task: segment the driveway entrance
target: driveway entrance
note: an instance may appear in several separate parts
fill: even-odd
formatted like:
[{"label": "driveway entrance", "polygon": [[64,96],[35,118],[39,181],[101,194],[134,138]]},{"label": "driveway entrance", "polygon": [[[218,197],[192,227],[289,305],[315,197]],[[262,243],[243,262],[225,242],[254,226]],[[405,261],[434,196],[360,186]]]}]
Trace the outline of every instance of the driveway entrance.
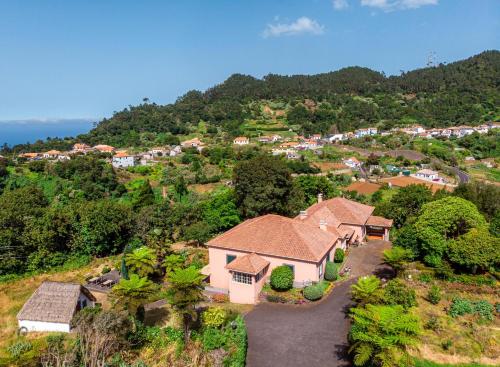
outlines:
[{"label": "driveway entrance", "polygon": [[347,336],[351,324],[347,315],[348,309],[352,306],[349,293],[351,285],[355,282],[357,277],[374,273],[382,277],[387,277],[391,275],[391,270],[382,263],[382,250],[390,247],[390,243],[385,241],[371,241],[366,245],[351,249],[345,265],[352,268],[351,278],[337,285],[327,298],[316,304],[304,306],[287,305],[264,303],[257,305],[245,318],[248,331],[248,344],[247,363],[248,367],[282,366],[286,367],[345,366],[351,365],[346,352],[348,347]]}]

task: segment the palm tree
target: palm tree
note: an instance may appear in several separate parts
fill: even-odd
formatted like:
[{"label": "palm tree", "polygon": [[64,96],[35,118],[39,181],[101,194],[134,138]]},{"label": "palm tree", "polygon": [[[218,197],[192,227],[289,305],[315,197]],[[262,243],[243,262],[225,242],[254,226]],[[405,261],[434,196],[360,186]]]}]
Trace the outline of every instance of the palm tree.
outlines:
[{"label": "palm tree", "polygon": [[128,311],[131,315],[136,315],[139,307],[143,305],[146,300],[153,294],[155,293],[157,288],[154,283],[145,277],[140,277],[136,274],[131,274],[129,279],[122,278],[117,285],[114,286],[111,293],[111,298],[115,306],[119,305]]},{"label": "palm tree", "polygon": [[182,315],[184,326],[184,333],[185,345],[187,345],[189,338],[189,330],[191,322],[196,316],[195,305],[203,299],[202,292],[203,288],[202,281],[204,277],[200,274],[199,270],[192,266],[185,268],[178,268],[166,276],[169,283],[169,303]]},{"label": "palm tree", "polygon": [[381,285],[380,279],[373,275],[359,278],[358,283],[351,285],[352,299],[363,305],[370,303],[378,303],[382,299],[383,293]]},{"label": "palm tree", "polygon": [[154,272],[155,267],[157,262],[155,254],[153,250],[147,247],[143,246],[135,250],[131,253],[125,254],[126,260],[126,264],[134,274],[135,273],[143,277],[145,277]]},{"label": "palm tree", "polygon": [[349,351],[354,354],[354,366],[364,366],[370,364],[383,367],[402,366],[406,365],[410,362],[410,358],[405,350],[406,347],[416,344],[420,329],[419,319],[417,316],[407,313],[402,306],[372,305],[369,304],[364,308],[359,307],[351,309],[351,317],[353,321],[349,337],[352,343],[353,343]]}]

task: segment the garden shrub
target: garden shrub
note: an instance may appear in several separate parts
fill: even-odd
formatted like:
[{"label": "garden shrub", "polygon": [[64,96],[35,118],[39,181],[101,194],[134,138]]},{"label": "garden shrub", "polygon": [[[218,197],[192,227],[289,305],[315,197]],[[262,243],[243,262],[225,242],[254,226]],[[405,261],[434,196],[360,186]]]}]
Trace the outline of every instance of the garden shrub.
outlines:
[{"label": "garden shrub", "polygon": [[440,302],[441,298],[441,292],[440,288],[436,285],[432,285],[427,295],[427,300],[428,298],[429,302],[435,305],[436,305]]},{"label": "garden shrub", "polygon": [[32,349],[32,345],[29,341],[25,340],[19,340],[7,347],[7,350],[12,357],[14,358],[18,358],[23,354],[31,350]]},{"label": "garden shrub", "polygon": [[484,300],[479,300],[481,301],[474,302],[473,306],[474,308],[474,312],[478,314],[480,318],[485,320],[492,321],[494,316],[493,311],[494,313],[494,306],[488,302]]},{"label": "garden shrub", "polygon": [[448,262],[442,261],[439,266],[436,267],[435,272],[436,277],[443,280],[448,280],[452,278],[454,274],[453,270]]},{"label": "garden shrub", "polygon": [[287,299],[283,297],[277,295],[269,294],[267,296],[266,294],[266,299],[268,302],[277,303],[286,303],[287,301]]},{"label": "garden shrub", "polygon": [[427,329],[435,331],[439,330],[441,327],[441,325],[439,320],[437,317],[433,316],[427,322],[424,327]]},{"label": "garden shrub", "polygon": [[294,276],[293,272],[291,268],[285,265],[274,268],[271,274],[270,283],[273,289],[281,291],[285,291],[291,289],[293,286]]},{"label": "garden shrub", "polygon": [[454,282],[456,282],[469,285],[483,285],[494,286],[496,283],[496,279],[493,277],[486,275],[477,275],[462,274],[458,275],[454,275],[452,276],[447,280]]},{"label": "garden shrub", "polygon": [[465,314],[469,314],[473,312],[474,311],[473,304],[469,300],[457,297],[455,297],[452,301],[448,314],[453,317],[461,316]]},{"label": "garden shrub", "polygon": [[320,284],[316,284],[314,285],[308,286],[304,288],[303,293],[304,296],[307,300],[314,301],[321,299],[323,295],[323,288]]},{"label": "garden shrub", "polygon": [[110,272],[111,271],[110,267],[106,266],[104,266],[101,273],[104,274],[106,274]]},{"label": "garden shrub", "polygon": [[453,300],[448,313],[450,316],[455,317],[474,313],[478,315],[481,319],[485,320],[492,321],[494,316],[494,306],[485,300],[473,301],[457,297],[456,296]]},{"label": "garden shrub", "polygon": [[328,261],[326,264],[325,268],[325,272],[324,276],[325,280],[332,281],[333,281],[337,280],[338,276],[338,270],[336,264]]},{"label": "garden shrub", "polygon": [[230,353],[224,360],[224,367],[245,367],[246,360],[247,344],[247,333],[244,320],[239,314],[233,323],[234,326],[226,329],[226,344],[230,349]]},{"label": "garden shrub", "polygon": [[218,328],[222,326],[226,318],[226,311],[220,307],[211,307],[209,308],[203,312],[202,317],[203,325],[206,327]]},{"label": "garden shrub", "polygon": [[339,248],[338,247],[335,251],[334,257],[334,261],[337,263],[342,263],[344,261],[345,253],[343,249]]},{"label": "garden shrub", "polygon": [[425,272],[427,273],[421,273],[418,278],[418,280],[424,283],[428,283],[432,281],[433,277],[432,278],[432,274]]},{"label": "garden shrub", "polygon": [[453,343],[450,339],[445,340],[447,341],[442,342],[441,347],[442,345],[443,350],[447,351],[448,350],[452,347]]},{"label": "garden shrub", "polygon": [[201,339],[204,351],[208,351],[220,348],[224,345],[226,341],[226,337],[224,332],[219,329],[208,327],[203,332]]},{"label": "garden shrub", "polygon": [[406,286],[400,279],[395,279],[388,282],[384,290],[384,299],[386,304],[393,305],[401,305],[405,310],[409,308],[417,305],[416,298],[416,294],[414,290]]}]

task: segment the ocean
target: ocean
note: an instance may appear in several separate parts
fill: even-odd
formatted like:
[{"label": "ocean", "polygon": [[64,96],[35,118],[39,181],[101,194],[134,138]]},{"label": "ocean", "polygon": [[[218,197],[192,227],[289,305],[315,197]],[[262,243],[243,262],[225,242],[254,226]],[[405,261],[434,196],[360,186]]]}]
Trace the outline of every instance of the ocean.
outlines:
[{"label": "ocean", "polygon": [[27,120],[5,121],[0,121],[0,146],[6,143],[11,146],[18,144],[28,143],[32,143],[40,139],[59,137],[73,137],[80,134],[85,133],[92,129],[94,120],[76,119],[61,119],[59,120]]}]

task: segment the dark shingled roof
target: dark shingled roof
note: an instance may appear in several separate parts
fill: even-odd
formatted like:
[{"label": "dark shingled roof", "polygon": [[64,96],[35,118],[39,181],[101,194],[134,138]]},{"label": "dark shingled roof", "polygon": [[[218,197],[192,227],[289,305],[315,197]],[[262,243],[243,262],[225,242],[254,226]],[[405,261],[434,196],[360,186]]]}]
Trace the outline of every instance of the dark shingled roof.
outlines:
[{"label": "dark shingled roof", "polygon": [[24,320],[48,322],[63,323],[69,323],[74,315],[80,293],[84,293],[90,300],[95,301],[95,297],[86,288],[79,284],[45,281],[40,286],[32,295],[19,312],[17,316],[18,320]]}]

